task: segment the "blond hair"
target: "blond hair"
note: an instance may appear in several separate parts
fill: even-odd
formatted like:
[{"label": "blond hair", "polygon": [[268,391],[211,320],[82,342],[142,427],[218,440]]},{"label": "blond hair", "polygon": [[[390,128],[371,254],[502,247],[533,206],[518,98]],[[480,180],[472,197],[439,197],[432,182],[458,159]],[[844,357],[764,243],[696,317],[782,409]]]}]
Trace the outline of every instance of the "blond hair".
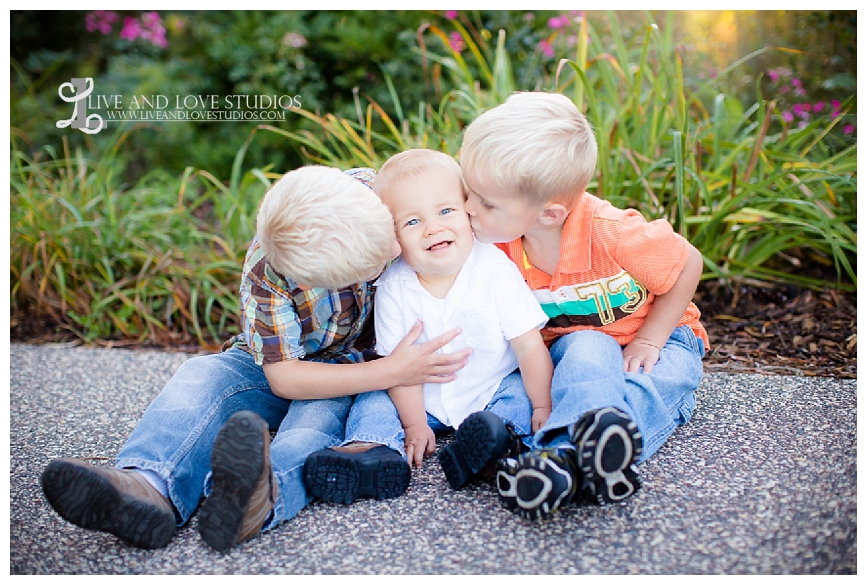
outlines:
[{"label": "blond hair", "polygon": [[597,146],[591,126],[570,99],[560,94],[537,92],[515,92],[502,104],[482,114],[465,129],[460,154],[460,165],[463,170],[486,175],[498,185],[505,188],[514,188],[525,201],[539,205],[554,201],[570,206],[583,194],[594,174],[597,157]]},{"label": "blond hair", "polygon": [[382,198],[390,186],[405,179],[417,176],[437,168],[445,172],[452,172],[460,183],[461,175],[461,169],[458,163],[450,156],[444,153],[428,149],[410,149],[392,156],[381,167],[374,184],[374,192]]},{"label": "blond hair", "polygon": [[268,191],[260,205],[257,218],[257,230],[265,256],[274,269],[295,282],[310,286],[338,289],[365,281],[389,261],[395,237],[392,216],[380,199],[364,184],[335,168],[320,166],[306,166],[287,173]]}]

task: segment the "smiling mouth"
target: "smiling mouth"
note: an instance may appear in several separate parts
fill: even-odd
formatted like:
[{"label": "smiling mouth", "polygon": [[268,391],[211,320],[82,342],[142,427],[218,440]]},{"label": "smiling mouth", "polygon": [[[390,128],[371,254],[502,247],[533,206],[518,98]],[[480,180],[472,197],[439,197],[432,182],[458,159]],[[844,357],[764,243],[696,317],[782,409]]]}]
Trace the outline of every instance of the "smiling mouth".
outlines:
[{"label": "smiling mouth", "polygon": [[434,252],[446,249],[451,246],[454,242],[446,240],[446,241],[439,242],[427,248],[427,251],[431,251]]}]

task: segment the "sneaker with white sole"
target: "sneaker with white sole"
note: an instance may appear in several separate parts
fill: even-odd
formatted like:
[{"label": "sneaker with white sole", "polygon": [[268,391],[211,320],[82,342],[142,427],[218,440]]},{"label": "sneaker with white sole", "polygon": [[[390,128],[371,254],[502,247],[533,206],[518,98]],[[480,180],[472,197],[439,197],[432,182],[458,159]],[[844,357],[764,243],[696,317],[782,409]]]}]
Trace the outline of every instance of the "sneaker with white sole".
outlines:
[{"label": "sneaker with white sole", "polygon": [[529,520],[538,520],[550,515],[574,499],[582,484],[575,457],[574,448],[546,448],[534,450],[515,458],[505,458],[498,461],[497,487],[501,503],[506,508]]},{"label": "sneaker with white sole", "polygon": [[643,438],[634,421],[622,411],[613,407],[607,407],[586,413],[570,432],[570,439],[576,448],[577,463],[585,481],[599,504],[604,505],[620,502],[632,496],[641,487],[642,483],[635,464],[643,450]]}]

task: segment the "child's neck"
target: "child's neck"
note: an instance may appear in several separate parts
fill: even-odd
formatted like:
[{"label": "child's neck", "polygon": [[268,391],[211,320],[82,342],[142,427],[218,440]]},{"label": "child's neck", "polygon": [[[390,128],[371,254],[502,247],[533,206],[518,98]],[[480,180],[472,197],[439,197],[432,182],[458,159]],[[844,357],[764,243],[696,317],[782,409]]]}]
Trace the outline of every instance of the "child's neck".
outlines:
[{"label": "child's neck", "polygon": [[527,232],[522,239],[522,245],[529,262],[536,268],[553,277],[559,262],[561,242],[563,230],[563,223],[553,226],[540,227]]},{"label": "child's neck", "polygon": [[418,272],[416,273],[420,284],[426,290],[433,296],[439,299],[444,299],[454,283],[459,273],[459,271],[452,274],[443,276],[435,275],[424,275]]}]

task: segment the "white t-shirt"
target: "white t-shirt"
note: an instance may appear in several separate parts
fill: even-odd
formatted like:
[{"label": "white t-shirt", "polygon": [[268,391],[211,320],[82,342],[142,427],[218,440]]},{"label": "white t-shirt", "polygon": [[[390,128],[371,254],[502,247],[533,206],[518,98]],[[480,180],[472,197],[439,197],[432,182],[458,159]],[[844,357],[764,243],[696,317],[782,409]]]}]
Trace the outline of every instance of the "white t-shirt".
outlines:
[{"label": "white t-shirt", "polygon": [[460,327],[462,332],[441,350],[446,353],[458,351],[468,346],[474,349],[466,366],[457,373],[457,379],[449,384],[424,384],[424,401],[426,411],[448,426],[455,428],[470,414],[484,409],[505,377],[518,367],[517,359],[508,341],[546,323],[548,319],[512,261],[494,245],[476,242],[470,255],[444,299],[437,299],[422,287],[415,272],[399,257],[376,282],[375,305],[376,351],[381,355],[389,355],[418,319],[424,323],[424,330],[417,343],[427,341],[455,327]]}]

